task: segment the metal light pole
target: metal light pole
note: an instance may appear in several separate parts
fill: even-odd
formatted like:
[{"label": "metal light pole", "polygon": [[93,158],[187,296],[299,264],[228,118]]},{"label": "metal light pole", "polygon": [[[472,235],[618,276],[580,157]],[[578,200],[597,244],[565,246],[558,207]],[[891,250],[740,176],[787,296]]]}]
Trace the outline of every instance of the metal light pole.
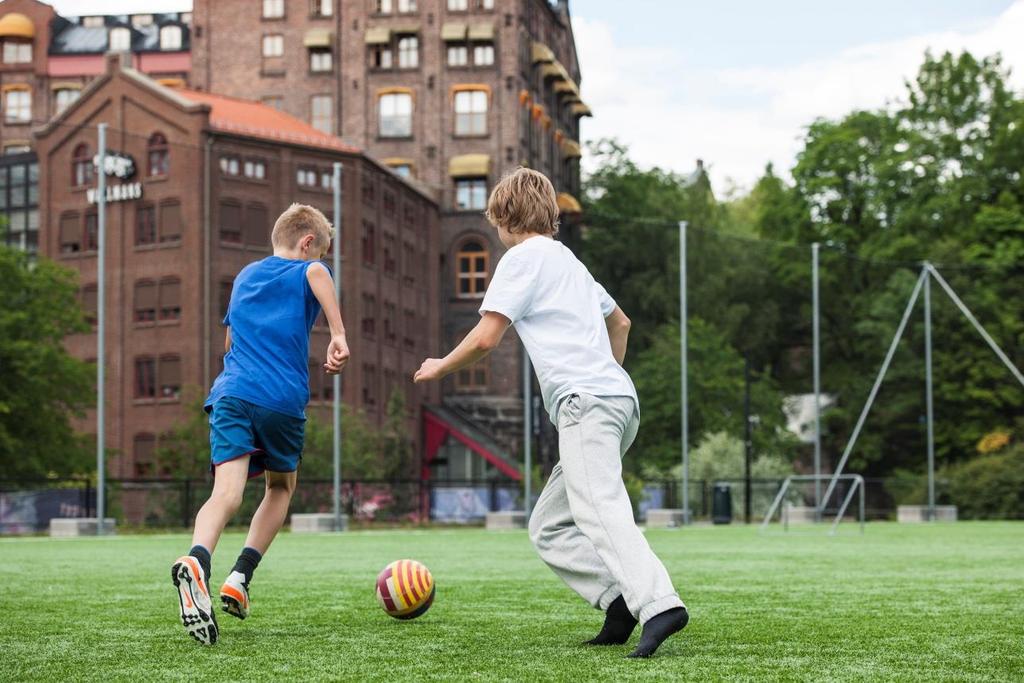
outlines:
[{"label": "metal light pole", "polygon": [[681,439],[682,461],[682,511],[684,524],[690,524],[689,492],[688,415],[688,370],[687,305],[687,290],[686,243],[688,222],[684,221],[679,221],[679,256],[680,320],[681,383]]},{"label": "metal light pole", "polygon": [[[333,507],[335,532],[342,530],[341,495],[341,378],[339,373],[333,376],[333,413],[332,417],[333,437]],[[340,304],[341,288],[341,233],[342,225],[341,180],[343,164],[339,162],[333,162],[333,220],[335,231],[332,250],[335,292],[335,298]]]},{"label": "metal light pole", "polygon": [[924,262],[924,282],[923,293],[924,297],[925,335],[926,397],[927,449],[928,505],[928,521],[934,521],[935,517],[934,447],[932,351],[930,282],[930,263]]},{"label": "metal light pole", "polygon": [[107,123],[99,123],[98,128],[98,149],[97,162],[98,166],[97,201],[97,355],[97,436],[96,440],[97,478],[97,535],[104,535],[105,501],[105,313],[105,256],[106,234],[106,180],[105,168]]},{"label": "metal light pole", "polygon": [[744,393],[745,451],[745,465],[744,498],[745,520],[747,524],[751,522],[752,510],[752,484],[751,479],[752,457],[752,443],[751,388],[750,365],[749,355],[744,355],[744,377],[745,389]]},{"label": "metal light pole", "polygon": [[815,242],[812,246],[812,324],[813,366],[814,418],[815,423],[814,436],[814,449],[813,464],[814,470],[815,510],[819,510],[821,502],[821,409],[820,398],[821,394],[820,377],[820,307],[819,290],[819,243]]},{"label": "metal light pole", "polygon": [[532,505],[532,389],[531,362],[524,343],[522,350],[523,386],[523,428],[524,450],[524,509],[527,522],[530,516]]}]

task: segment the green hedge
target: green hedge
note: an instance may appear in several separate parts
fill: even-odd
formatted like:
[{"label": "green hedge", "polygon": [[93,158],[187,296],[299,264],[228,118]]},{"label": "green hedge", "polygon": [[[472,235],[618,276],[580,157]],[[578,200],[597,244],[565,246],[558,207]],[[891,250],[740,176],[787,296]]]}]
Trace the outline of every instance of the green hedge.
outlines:
[{"label": "green hedge", "polygon": [[1024,519],[1024,444],[1018,444],[994,454],[980,456],[966,462],[944,468],[940,476],[946,481],[944,501],[957,506],[959,517],[963,519]]}]

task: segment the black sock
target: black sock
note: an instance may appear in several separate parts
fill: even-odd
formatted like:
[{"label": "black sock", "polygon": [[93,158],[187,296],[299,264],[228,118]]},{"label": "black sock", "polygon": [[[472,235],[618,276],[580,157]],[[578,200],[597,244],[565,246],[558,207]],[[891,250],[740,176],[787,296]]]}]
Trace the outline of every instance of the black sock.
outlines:
[{"label": "black sock", "polygon": [[626,643],[638,623],[637,619],[633,617],[626,604],[624,598],[620,595],[608,607],[604,624],[602,629],[596,637],[584,643],[591,645],[617,645]]},{"label": "black sock", "polygon": [[205,574],[205,580],[209,581],[211,570],[211,555],[208,549],[201,545],[196,544],[192,547],[188,554],[197,559]]},{"label": "black sock", "polygon": [[677,607],[665,611],[653,617],[644,624],[640,641],[636,648],[628,657],[633,658],[644,658],[652,656],[663,641],[673,634],[681,630],[687,625],[689,617],[685,607]]},{"label": "black sock", "polygon": [[232,570],[242,573],[245,577],[244,585],[248,590],[248,585],[252,578],[253,573],[257,567],[263,555],[251,547],[245,547],[241,552]]}]

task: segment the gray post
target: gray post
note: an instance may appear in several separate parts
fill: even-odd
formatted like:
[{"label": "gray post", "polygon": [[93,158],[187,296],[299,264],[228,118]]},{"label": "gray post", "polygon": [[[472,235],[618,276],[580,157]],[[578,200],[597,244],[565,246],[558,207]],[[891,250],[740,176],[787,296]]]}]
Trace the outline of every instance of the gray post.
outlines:
[{"label": "gray post", "polygon": [[819,278],[819,243],[815,242],[812,246],[812,329],[813,363],[814,419],[815,419],[813,464],[815,478],[814,482],[815,490],[815,507],[820,513],[821,495],[821,413],[820,396],[821,392],[820,379],[820,319]]},{"label": "gray post", "polygon": [[525,516],[528,522],[531,512],[532,504],[532,389],[531,362],[524,344],[522,350],[523,381],[523,428],[524,450],[524,508]]},{"label": "gray post", "polygon": [[934,445],[932,351],[931,318],[930,275],[930,263],[924,262],[924,286],[923,290],[924,298],[925,333],[926,407],[927,435],[927,466],[928,488],[928,521],[934,521],[935,517]]},{"label": "gray post", "polygon": [[690,524],[689,492],[688,419],[688,373],[687,302],[687,279],[686,256],[687,221],[679,221],[679,256],[680,320],[681,383],[681,439],[682,461],[682,511],[684,524]]},{"label": "gray post", "polygon": [[97,373],[97,434],[96,438],[97,478],[97,535],[104,535],[105,501],[105,316],[105,254],[106,232],[106,179],[105,168],[107,123],[100,123],[98,127],[97,186]]},{"label": "gray post", "polygon": [[[341,378],[338,374],[333,376],[333,413],[332,417],[333,437],[333,507],[335,532],[342,530],[341,495]],[[333,242],[333,261],[335,296],[340,306],[341,286],[341,235],[342,225],[341,180],[343,164],[339,162],[333,162],[333,220],[335,231]]]}]

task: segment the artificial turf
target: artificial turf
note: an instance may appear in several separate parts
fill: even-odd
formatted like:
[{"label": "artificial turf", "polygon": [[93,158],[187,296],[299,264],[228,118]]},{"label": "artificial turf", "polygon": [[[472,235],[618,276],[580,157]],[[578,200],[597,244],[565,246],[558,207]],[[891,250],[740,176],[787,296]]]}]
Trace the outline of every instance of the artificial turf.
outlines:
[{"label": "artificial turf", "polygon": [[[479,529],[359,531],[333,535],[282,535],[263,561],[253,581],[253,614],[243,623],[221,613],[222,641],[206,649],[187,638],[178,619],[169,566],[189,546],[186,535],[122,536],[104,539],[1,539],[0,548],[0,680],[424,680],[626,680],[788,679],[811,680],[1024,680],[1024,523],[964,523],[927,525],[869,524],[865,535],[759,535],[750,527],[704,527],[648,532],[649,541],[664,560],[692,614],[689,626],[649,661],[625,660],[626,647],[587,648],[578,643],[598,631],[602,616],[578,600],[535,556],[524,532],[489,533]],[[389,561],[407,557],[421,560],[434,572],[438,593],[432,609],[420,619],[406,623],[389,618],[377,607],[373,591],[375,574]],[[230,533],[213,558],[215,587],[229,569],[243,537]]]}]

